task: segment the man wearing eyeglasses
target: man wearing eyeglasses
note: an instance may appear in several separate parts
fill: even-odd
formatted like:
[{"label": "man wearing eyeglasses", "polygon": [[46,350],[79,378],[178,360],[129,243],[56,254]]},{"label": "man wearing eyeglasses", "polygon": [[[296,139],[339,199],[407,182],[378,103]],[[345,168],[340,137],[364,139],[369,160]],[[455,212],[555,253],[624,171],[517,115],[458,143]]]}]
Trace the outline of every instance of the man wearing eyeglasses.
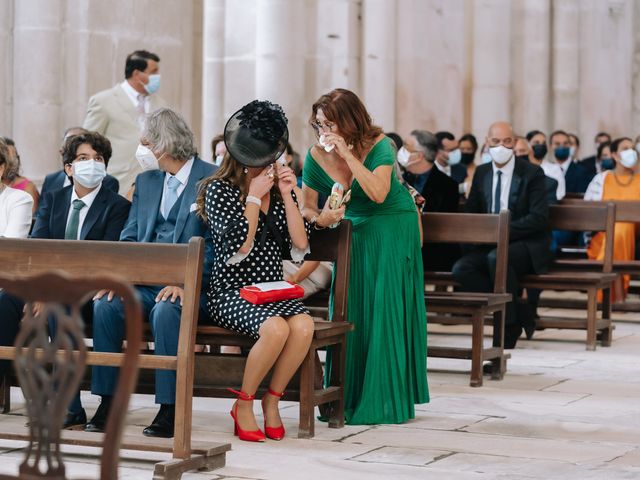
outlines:
[{"label": "man wearing eyeglasses", "polygon": [[[496,214],[505,209],[509,209],[511,213],[506,292],[514,295],[514,301],[507,303],[505,323],[505,348],[514,348],[523,328],[529,336],[535,327],[533,313],[527,304],[516,304],[519,279],[529,273],[544,274],[549,264],[551,236],[548,227],[548,205],[544,172],[540,167],[520,158],[515,158],[514,149],[516,138],[509,123],[497,122],[490,126],[486,140],[492,161],[477,167],[465,209],[469,213]],[[456,281],[460,283],[462,291],[477,292],[492,292],[494,283],[496,264],[496,249],[479,247],[463,256],[453,267],[453,274]]]}]

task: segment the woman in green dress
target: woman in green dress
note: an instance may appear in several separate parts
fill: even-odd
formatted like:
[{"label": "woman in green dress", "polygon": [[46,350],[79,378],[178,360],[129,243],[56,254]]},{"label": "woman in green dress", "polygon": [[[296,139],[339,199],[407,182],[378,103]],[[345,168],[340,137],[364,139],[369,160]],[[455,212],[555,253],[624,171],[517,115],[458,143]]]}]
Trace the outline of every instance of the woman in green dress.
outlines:
[{"label": "woman in green dress", "polygon": [[[343,89],[337,89],[320,97],[313,107],[310,121],[320,142],[309,149],[303,169],[304,215],[317,228],[324,228],[346,218],[353,222],[352,248],[348,302],[348,319],[356,327],[348,336],[345,387],[345,417],[348,424],[366,424],[403,423],[415,416],[414,405],[429,402],[426,372],[426,315],[424,301],[424,286],[418,211],[410,195],[393,174],[396,151],[380,128],[373,125],[364,105],[354,93]],[[319,194],[329,195],[336,181],[351,191],[351,199],[347,206],[331,210],[327,203],[322,210],[317,208]]]}]

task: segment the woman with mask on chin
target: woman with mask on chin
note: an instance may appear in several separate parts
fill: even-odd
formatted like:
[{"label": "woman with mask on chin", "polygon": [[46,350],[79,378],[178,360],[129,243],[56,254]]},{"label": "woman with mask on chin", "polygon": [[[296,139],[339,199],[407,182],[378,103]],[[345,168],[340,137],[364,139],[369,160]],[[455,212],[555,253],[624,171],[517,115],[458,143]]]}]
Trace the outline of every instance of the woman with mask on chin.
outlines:
[{"label": "woman with mask on chin", "polygon": [[[353,225],[348,306],[348,320],[355,325],[355,330],[348,334],[345,387],[345,416],[347,424],[399,424],[415,417],[414,405],[429,402],[426,374],[426,315],[424,301],[424,281],[418,215],[412,197],[393,173],[396,156],[395,146],[372,121],[364,105],[352,91],[336,89],[318,98],[312,107],[310,122],[319,141],[308,150],[303,172],[304,215],[316,229],[327,228],[346,217]],[[322,209],[316,208],[319,194],[330,195],[335,183],[342,184],[345,192],[351,190],[351,199],[347,206],[331,209],[328,201]],[[330,370],[331,358],[329,354],[326,368]]]},{"label": "woman with mask on chin", "polygon": [[[616,167],[612,170],[604,170],[595,176],[589,185],[584,197],[585,200],[592,201],[621,200],[632,201],[640,201],[640,175],[638,175],[638,153],[635,149],[633,141],[626,136],[612,141],[609,148]],[[614,237],[614,260],[633,260],[635,256],[636,224],[616,222]],[[590,259],[603,260],[605,236],[603,232],[598,232],[592,238],[587,250]],[[624,300],[627,294],[630,280],[628,275],[623,275],[614,282],[612,293],[612,302]]]}]

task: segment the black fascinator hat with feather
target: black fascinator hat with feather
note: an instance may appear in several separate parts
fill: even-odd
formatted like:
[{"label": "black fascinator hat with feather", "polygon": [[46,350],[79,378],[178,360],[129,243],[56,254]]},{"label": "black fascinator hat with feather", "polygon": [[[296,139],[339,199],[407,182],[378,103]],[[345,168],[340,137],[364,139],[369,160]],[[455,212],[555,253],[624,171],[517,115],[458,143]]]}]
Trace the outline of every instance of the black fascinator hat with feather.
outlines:
[{"label": "black fascinator hat with feather", "polygon": [[282,108],[278,105],[267,101],[254,100],[233,114],[227,122],[224,131],[224,140],[227,150],[234,159],[246,167],[263,167],[274,163],[282,154],[285,150],[288,142],[288,136],[287,119]]}]

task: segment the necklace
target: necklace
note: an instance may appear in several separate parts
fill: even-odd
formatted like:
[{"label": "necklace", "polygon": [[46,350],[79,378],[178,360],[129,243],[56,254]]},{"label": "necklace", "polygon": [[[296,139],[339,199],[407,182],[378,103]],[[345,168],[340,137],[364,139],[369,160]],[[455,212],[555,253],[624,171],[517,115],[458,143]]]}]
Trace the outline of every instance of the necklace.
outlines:
[{"label": "necklace", "polygon": [[630,185],[633,182],[634,176],[633,174],[629,175],[629,180],[625,183],[624,183],[618,179],[618,174],[614,172],[613,171],[614,178],[616,182],[619,186],[625,187]]}]

